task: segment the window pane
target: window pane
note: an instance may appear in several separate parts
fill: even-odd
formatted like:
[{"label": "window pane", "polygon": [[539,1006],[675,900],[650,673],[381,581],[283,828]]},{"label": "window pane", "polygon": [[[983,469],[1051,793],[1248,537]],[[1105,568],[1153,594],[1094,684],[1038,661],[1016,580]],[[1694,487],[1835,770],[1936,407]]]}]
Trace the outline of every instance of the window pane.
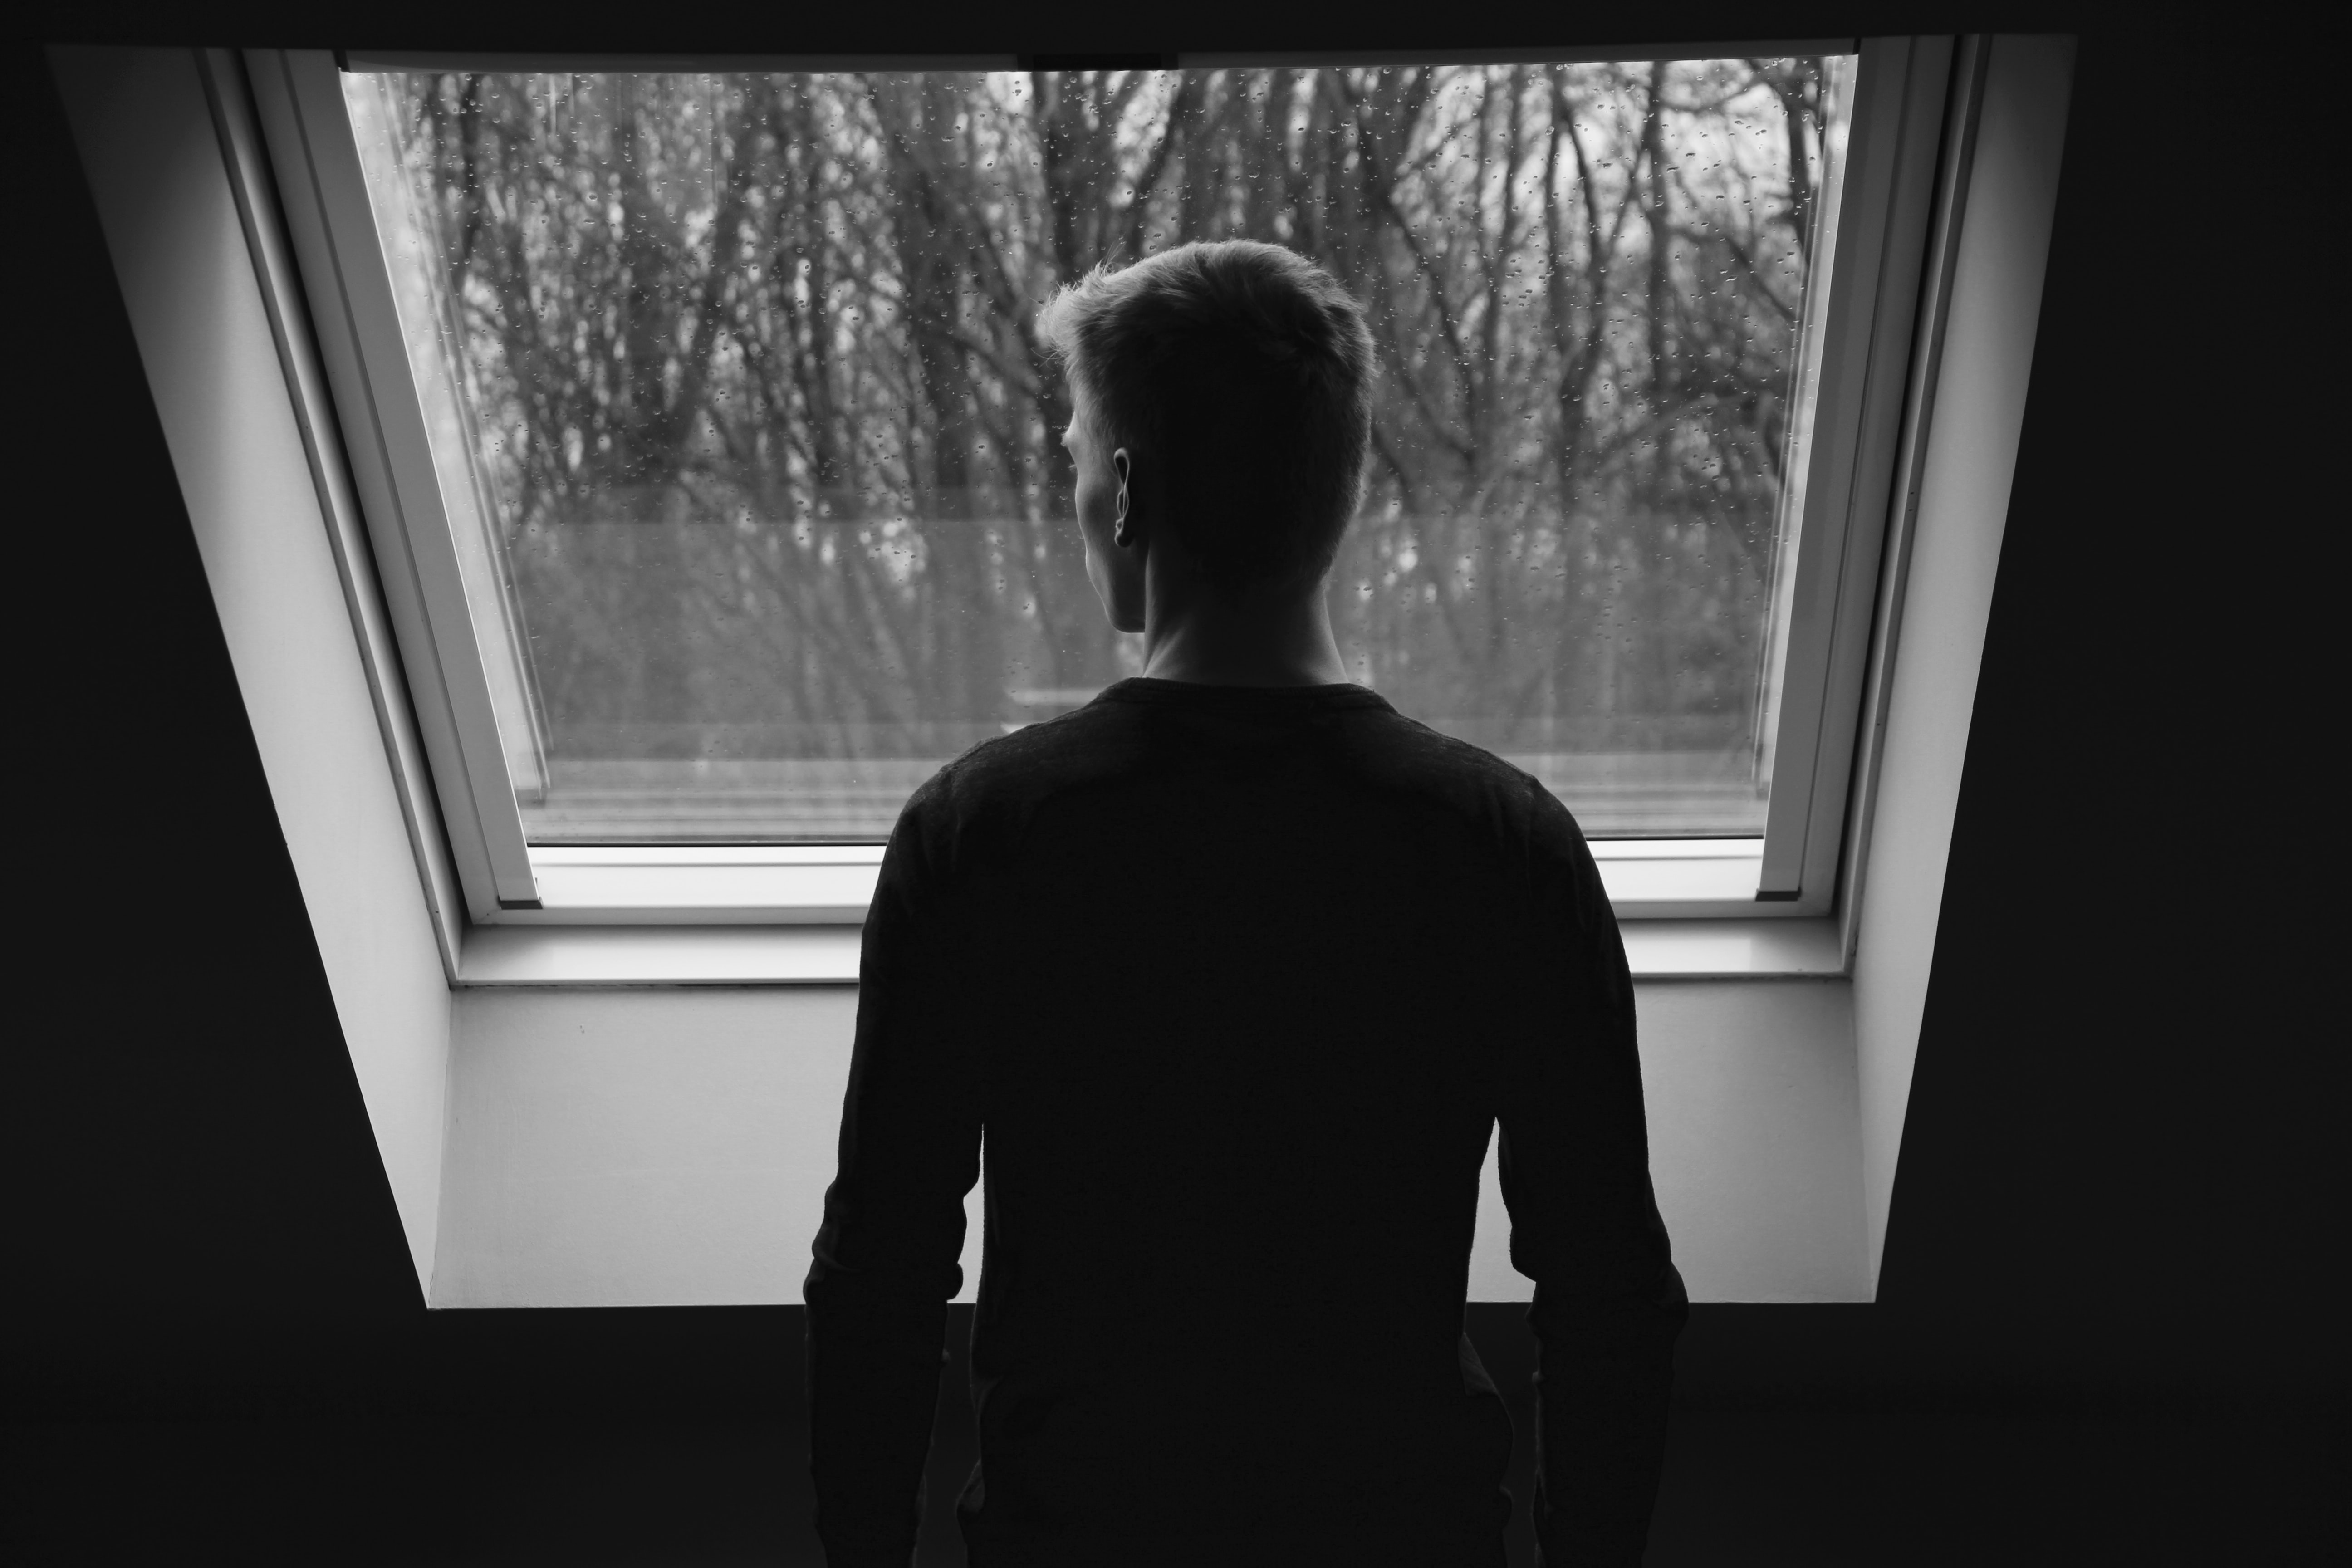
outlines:
[{"label": "window pane", "polygon": [[1329,589],[1333,621],[1353,676],[1414,717],[1513,759],[1548,782],[1596,837],[1759,835],[1769,789],[1769,732],[1810,413],[1804,345],[1824,291],[1853,59],[1829,58],[1160,72],[570,75],[351,74],[346,94],[401,307],[527,833],[533,843],[881,839],[920,780],[973,742],[1072,708],[1140,667],[1140,638],[1111,632],[1087,579],[1071,509],[1065,391],[1038,356],[1033,310],[1060,281],[1194,238],[1255,237],[1292,246],[1333,271],[1370,309],[1381,357],[1372,473]]}]

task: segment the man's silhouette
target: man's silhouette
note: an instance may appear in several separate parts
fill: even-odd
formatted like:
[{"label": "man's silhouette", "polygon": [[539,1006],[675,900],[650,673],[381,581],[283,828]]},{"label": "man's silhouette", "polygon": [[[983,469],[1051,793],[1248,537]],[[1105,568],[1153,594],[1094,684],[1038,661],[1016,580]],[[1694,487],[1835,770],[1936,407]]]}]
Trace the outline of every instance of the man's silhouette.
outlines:
[{"label": "man's silhouette", "polygon": [[890,837],[864,937],[858,1018],[838,1159],[804,1291],[817,1528],[834,1568],[910,1563],[969,1193],[986,1153],[984,1256],[970,1353],[981,1459],[956,1506],[973,1568],[1502,1564],[1512,1425],[1464,1329],[1466,1275],[1486,1141],[1497,1121],[1514,1267],[1537,1283],[1528,1319],[1539,1339],[1536,1533],[1547,1564],[1639,1563],[1662,1457],[1673,1343],[1688,1309],[1650,1184],[1632,987],[1611,906],[1571,815],[1530,774],[1407,718],[1347,676],[1324,610],[1324,581],[1361,491],[1374,355],[1360,308],[1323,271],[1273,245],[1192,244],[1064,289],[1040,317],[1072,390],[1071,450],[1089,574],[1115,627],[1143,633],[1147,668],[1070,714],[973,747],[914,793]]}]

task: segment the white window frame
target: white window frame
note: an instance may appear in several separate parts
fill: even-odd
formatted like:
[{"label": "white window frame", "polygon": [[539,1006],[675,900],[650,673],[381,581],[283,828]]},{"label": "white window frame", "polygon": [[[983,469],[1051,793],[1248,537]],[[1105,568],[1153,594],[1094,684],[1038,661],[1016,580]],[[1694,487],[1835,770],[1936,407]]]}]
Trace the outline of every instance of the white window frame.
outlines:
[{"label": "white window frame", "polygon": [[[459,983],[641,983],[731,976],[749,981],[855,978],[855,937],[878,875],[881,844],[760,847],[530,847],[526,841],[509,767],[537,737],[501,732],[500,664],[513,650],[481,647],[460,567],[465,480],[438,472],[340,80],[343,68],[625,69],[824,68],[836,60],[342,57],[323,50],[245,51],[255,122],[226,116],[231,169],[248,181],[274,174],[275,200],[247,205],[284,222],[268,285],[283,310],[306,314],[326,376],[339,434],[429,767],[431,800],[411,799],[412,821],[437,824],[470,921]],[[1820,377],[1794,574],[1773,588],[1786,598],[1784,670],[1767,734],[1775,776],[1762,838],[1596,841],[1592,847],[1632,949],[1647,942],[1659,973],[1845,973],[1885,682],[1900,608],[1906,536],[1939,354],[1945,279],[1954,249],[1982,51],[1945,36],[1609,49],[1605,58],[1856,52],[1853,107],[1829,257],[1830,301],[1798,373]],[[1275,63],[1273,57],[1202,55],[1180,65]],[[860,66],[1005,65],[908,58]]]}]

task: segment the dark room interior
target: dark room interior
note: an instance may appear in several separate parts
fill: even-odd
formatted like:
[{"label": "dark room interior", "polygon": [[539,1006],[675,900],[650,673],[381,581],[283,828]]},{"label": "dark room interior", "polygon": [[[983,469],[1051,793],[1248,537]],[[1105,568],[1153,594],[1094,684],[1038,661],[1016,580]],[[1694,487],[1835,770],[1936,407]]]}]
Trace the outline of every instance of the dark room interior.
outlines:
[{"label": "dark room interior", "polygon": [[[1412,47],[1990,31],[2072,33],[2080,42],[2042,311],[1876,1300],[1868,1304],[1699,1303],[1678,1346],[1675,1414],[1647,1561],[1653,1564],[2316,1563],[2345,1552],[2344,1024],[2325,974],[2345,788],[2324,752],[2341,649],[2341,483],[2330,363],[2340,328],[2329,209],[2333,72],[2282,12],[2073,4],[1798,0],[1763,12],[1707,0],[1623,16],[1504,0],[1465,13],[1210,2],[1151,14],[1030,3],[994,17],[921,0],[889,14],[720,4],[651,15],[512,5],[37,4],[14,14],[11,79],[26,201],[9,247],[19,326],[13,497],[24,901],[19,984],[56,988],[12,1030],[5,1139],[10,1168],[3,1538],[13,1562],[163,1562],[213,1552],[257,1562],[821,1563],[810,1511],[799,1306],[428,1310],[421,1295],[45,46],[52,43],[511,47],[695,48],[1004,47],[995,31],[1103,49],[1307,45],[1328,31]],[[950,1503],[972,1461],[964,1305],[952,1307],[919,1563],[963,1563]],[[1520,1304],[1477,1303],[1467,1324],[1519,1427],[1512,1562],[1535,1562],[1525,1510],[1533,1342]],[[2123,249],[2161,215],[2170,238]]]}]

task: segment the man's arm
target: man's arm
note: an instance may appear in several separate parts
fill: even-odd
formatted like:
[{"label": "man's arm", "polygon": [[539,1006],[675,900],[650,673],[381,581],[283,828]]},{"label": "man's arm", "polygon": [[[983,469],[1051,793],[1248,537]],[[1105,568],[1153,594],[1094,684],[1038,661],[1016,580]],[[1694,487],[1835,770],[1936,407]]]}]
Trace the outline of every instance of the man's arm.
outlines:
[{"label": "man's arm", "polygon": [[1538,1468],[1533,1508],[1541,1568],[1640,1564],[1662,1466],[1675,1341],[1687,1316],[1687,1300],[1652,1191],[1632,984],[1614,917],[1592,858],[1566,811],[1531,779],[1536,809],[1530,843],[1528,1016],[1507,1043],[1498,1157],[1500,1186],[1511,1215],[1513,1267],[1537,1283],[1528,1320],[1538,1338]]},{"label": "man's arm", "polygon": [[982,1121],[969,1010],[972,1004],[959,962],[966,935],[948,907],[924,829],[940,792],[926,787],[908,804],[887,847],[863,937],[856,1030],[840,1133],[838,1163],[803,1289],[806,1310],[805,1363],[818,1532],[832,1568],[908,1568],[913,1560],[944,1349],[947,1302],[961,1290],[965,1195],[978,1179]]}]

